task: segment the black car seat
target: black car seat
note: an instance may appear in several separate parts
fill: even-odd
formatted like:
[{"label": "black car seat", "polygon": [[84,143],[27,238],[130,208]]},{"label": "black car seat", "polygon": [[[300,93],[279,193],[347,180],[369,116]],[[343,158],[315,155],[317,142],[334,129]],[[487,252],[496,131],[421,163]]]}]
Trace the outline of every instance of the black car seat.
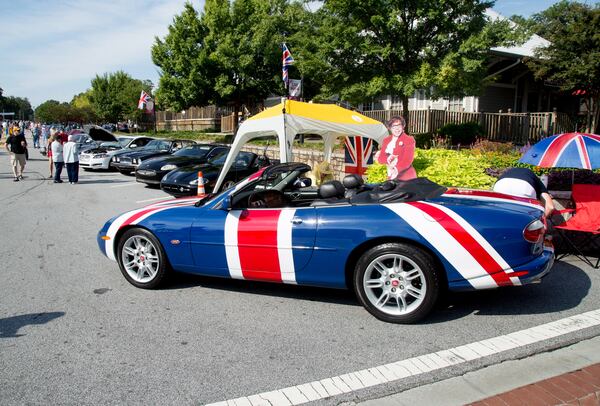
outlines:
[{"label": "black car seat", "polygon": [[344,187],[346,188],[345,193],[345,198],[349,198],[353,196],[364,188],[364,181],[362,177],[357,174],[348,174],[343,178],[342,182]]},{"label": "black car seat", "polygon": [[344,200],[345,189],[343,185],[340,181],[335,180],[331,180],[321,184],[318,190],[318,195],[321,200],[315,200],[312,205],[325,205],[339,203],[342,199]]}]

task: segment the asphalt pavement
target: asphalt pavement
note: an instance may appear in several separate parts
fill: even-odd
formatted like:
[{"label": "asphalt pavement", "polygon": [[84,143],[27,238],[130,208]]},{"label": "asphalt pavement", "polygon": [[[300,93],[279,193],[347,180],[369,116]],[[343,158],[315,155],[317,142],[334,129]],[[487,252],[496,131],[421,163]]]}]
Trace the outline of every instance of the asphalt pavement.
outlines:
[{"label": "asphalt pavement", "polygon": [[[401,375],[386,366],[436,354],[555,323],[568,323],[600,308],[600,273],[574,260],[559,261],[541,284],[489,291],[450,295],[426,321],[416,325],[393,325],[377,321],[364,310],[350,292],[179,275],[164,289],[153,291],[137,289],[125,281],[116,264],[99,253],[95,235],[105,221],[121,212],[168,198],[164,193],[115,172],[80,172],[80,184],[55,184],[48,178],[47,160],[30,147],[31,160],[27,164],[24,182],[13,182],[7,152],[0,150],[0,203],[3,209],[0,243],[1,272],[0,303],[0,403],[7,405],[36,404],[204,404],[240,399],[237,403],[276,404],[257,395],[299,387],[307,388],[315,382],[336,382],[362,375],[361,384],[348,391],[318,393],[313,402],[317,404],[357,403],[386,397],[493,366],[589,340],[600,335],[600,325],[584,323],[524,344],[454,363],[449,357],[444,364]],[[371,383],[361,371],[381,367],[392,372]],[[279,404],[292,404],[289,396]]]}]

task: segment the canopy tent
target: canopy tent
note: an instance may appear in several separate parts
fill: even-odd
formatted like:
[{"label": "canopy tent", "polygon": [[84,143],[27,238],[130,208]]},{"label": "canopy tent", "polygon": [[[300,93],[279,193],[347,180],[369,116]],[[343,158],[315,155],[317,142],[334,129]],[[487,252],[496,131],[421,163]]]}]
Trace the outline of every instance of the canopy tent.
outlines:
[{"label": "canopy tent", "polygon": [[284,163],[292,161],[292,145],[297,134],[316,134],[322,136],[324,143],[324,160],[329,161],[336,138],[340,136],[360,136],[370,138],[380,143],[384,137],[388,135],[387,128],[380,122],[354,111],[332,104],[324,104],[308,103],[291,100],[283,99],[282,103],[267,109],[243,122],[239,127],[236,136],[214,188],[214,192],[219,191],[224,179],[236,156],[244,144],[255,138],[269,136],[276,136],[279,142],[280,154],[280,161]]}]

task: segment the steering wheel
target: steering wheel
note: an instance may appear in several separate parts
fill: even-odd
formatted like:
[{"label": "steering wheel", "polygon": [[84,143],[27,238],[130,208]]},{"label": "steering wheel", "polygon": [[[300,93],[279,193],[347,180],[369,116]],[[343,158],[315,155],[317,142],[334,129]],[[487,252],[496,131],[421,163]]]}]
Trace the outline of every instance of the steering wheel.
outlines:
[{"label": "steering wheel", "polygon": [[286,202],[285,195],[281,192],[277,190],[266,190],[257,192],[251,195],[248,200],[248,206],[251,208],[277,208],[285,206]]}]

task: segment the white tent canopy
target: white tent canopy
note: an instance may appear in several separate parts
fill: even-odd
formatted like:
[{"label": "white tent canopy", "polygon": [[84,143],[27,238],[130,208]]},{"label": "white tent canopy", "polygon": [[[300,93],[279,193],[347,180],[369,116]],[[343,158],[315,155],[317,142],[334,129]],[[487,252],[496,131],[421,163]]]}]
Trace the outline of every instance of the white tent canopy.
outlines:
[{"label": "white tent canopy", "polygon": [[354,111],[332,104],[324,104],[308,103],[283,99],[282,103],[267,109],[243,122],[239,127],[236,136],[214,188],[214,192],[218,192],[224,180],[225,176],[243,145],[255,138],[269,136],[276,136],[279,142],[280,152],[280,161],[283,163],[292,161],[292,145],[297,134],[314,134],[321,135],[324,141],[324,160],[329,162],[336,139],[340,136],[360,136],[370,138],[380,143],[388,133],[386,127],[380,122]]}]

